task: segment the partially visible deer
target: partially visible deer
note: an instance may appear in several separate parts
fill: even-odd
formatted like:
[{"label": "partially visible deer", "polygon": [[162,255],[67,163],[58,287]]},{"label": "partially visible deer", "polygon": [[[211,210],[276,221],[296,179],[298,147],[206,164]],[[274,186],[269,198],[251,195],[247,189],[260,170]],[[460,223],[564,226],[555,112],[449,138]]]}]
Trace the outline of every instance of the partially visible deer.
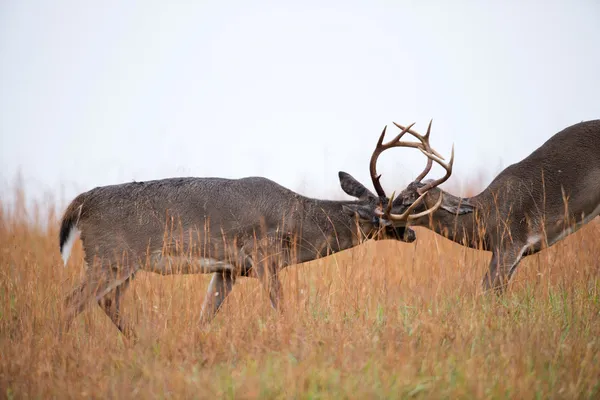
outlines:
[{"label": "partially visible deer", "polygon": [[[363,209],[364,223],[373,219],[373,215],[379,215],[382,225],[398,227],[421,226],[426,227],[462,245],[492,252],[492,258],[483,283],[484,290],[494,289],[498,294],[502,293],[522,258],[536,253],[556,243],[577,230],[600,214],[600,119],[575,124],[555,134],[540,147],[523,160],[507,167],[480,193],[472,197],[457,197],[437,187],[451,176],[454,157],[454,145],[448,163],[429,144],[431,128],[430,121],[426,134],[422,135],[411,129],[414,123],[407,127],[394,123],[401,131],[391,142],[384,143],[385,128],[379,139],[371,161],[371,174],[379,194],[382,190],[375,167],[377,158],[382,151],[396,147],[409,147],[419,149],[427,158],[427,164],[423,172],[386,206],[377,206],[369,212]],[[446,170],[444,177],[434,180],[423,180],[431,170],[434,161]],[[400,140],[408,132],[419,142],[409,142]]]},{"label": "partially visible deer", "polygon": [[378,219],[359,224],[357,216],[387,201],[374,194],[348,174],[339,172],[341,188],[359,201],[332,201],[309,198],[296,193],[266,178],[252,177],[237,179],[209,178],[175,178],[97,187],[76,197],[65,211],[60,228],[60,249],[65,266],[77,234],[81,236],[87,267],[85,280],[66,299],[66,329],[90,301],[96,301],[126,337],[136,336],[121,314],[120,300],[137,271],[143,270],[165,275],[172,274],[213,273],[201,311],[201,321],[204,325],[212,319],[231,290],[238,276],[250,276],[260,278],[268,291],[272,307],[278,310],[282,296],[278,272],[288,265],[305,262],[356,246],[368,239],[392,239],[413,242],[416,237],[411,229],[375,226]]}]

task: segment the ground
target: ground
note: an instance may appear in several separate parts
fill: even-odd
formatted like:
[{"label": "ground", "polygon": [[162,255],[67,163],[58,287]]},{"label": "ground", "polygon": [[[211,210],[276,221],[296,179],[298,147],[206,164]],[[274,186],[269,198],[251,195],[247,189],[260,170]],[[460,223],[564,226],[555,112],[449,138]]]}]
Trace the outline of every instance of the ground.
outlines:
[{"label": "ground", "polygon": [[416,243],[372,242],[324,259],[288,268],[282,275],[286,309],[279,317],[270,307],[268,298],[256,280],[242,278],[207,331],[197,325],[202,300],[210,278],[206,275],[165,277],[141,272],[124,298],[125,311],[137,328],[139,341],[130,345],[96,304],[78,316],[67,335],[58,337],[63,297],[83,276],[81,241],[77,241],[67,267],[63,268],[57,244],[57,218],[51,214],[48,230],[26,223],[23,212],[9,212],[4,208],[0,216],[0,397],[13,398],[351,398],[491,398],[598,398],[600,387],[600,218],[546,251],[523,260],[505,296],[498,298],[481,294],[480,283],[492,254],[465,248],[419,227]]}]

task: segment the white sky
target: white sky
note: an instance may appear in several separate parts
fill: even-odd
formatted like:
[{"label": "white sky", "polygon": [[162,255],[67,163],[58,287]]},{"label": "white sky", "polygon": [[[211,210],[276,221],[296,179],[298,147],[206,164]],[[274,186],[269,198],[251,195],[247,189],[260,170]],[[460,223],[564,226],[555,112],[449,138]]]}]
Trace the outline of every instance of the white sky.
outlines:
[{"label": "white sky", "polygon": [[[453,141],[457,152],[452,183],[460,183],[484,173],[486,185],[498,170],[526,156],[557,131],[582,120],[600,118],[600,2],[593,0],[483,2],[479,1],[267,1],[121,2],[2,0],[0,4],[0,185],[5,196],[20,168],[28,193],[62,192],[67,201],[78,193],[99,185],[176,176],[265,176],[309,196],[343,198],[336,172],[344,169],[371,187],[367,161],[384,124],[417,122],[416,128],[424,131],[430,118],[434,118],[432,142],[439,152],[449,155]],[[379,168],[387,192],[404,187],[424,166],[424,157],[412,149],[390,151],[382,156]]]}]

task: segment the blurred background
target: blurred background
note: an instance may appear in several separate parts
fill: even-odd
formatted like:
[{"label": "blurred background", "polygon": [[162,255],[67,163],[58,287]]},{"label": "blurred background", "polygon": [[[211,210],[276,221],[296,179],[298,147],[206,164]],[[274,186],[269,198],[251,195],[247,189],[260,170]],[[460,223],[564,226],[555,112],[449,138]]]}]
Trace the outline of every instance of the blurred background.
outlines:
[{"label": "blurred background", "polygon": [[[78,193],[100,185],[177,176],[241,177],[261,174],[310,197],[346,198],[338,183],[337,171],[345,170],[372,188],[367,163],[383,126],[389,125],[389,136],[397,130],[390,123],[417,123],[416,129],[424,132],[433,117],[432,145],[448,157],[453,142],[456,150],[454,174],[447,184],[459,192],[474,182],[483,187],[503,168],[523,158],[559,130],[583,120],[600,118],[600,3],[594,0],[477,2],[469,1],[288,1],[104,2],[3,0],[0,4],[0,191],[6,200],[18,176],[29,196],[56,195],[62,206]],[[384,187],[390,192],[406,185],[424,167],[424,157],[413,149],[393,150],[381,156],[379,169]]]}]

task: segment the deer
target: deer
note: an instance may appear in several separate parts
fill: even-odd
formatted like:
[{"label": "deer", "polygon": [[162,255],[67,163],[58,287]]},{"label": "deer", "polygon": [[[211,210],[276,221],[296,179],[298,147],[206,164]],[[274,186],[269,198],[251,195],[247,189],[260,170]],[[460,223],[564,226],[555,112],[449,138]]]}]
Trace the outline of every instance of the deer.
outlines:
[{"label": "deer", "polygon": [[[383,129],[371,158],[370,171],[377,194],[384,193],[376,167],[377,159],[384,150],[407,147],[417,149],[427,157],[427,163],[423,171],[396,196],[393,192],[386,204],[368,205],[361,209],[361,222],[375,221],[375,216],[379,217],[378,226],[401,227],[421,226],[464,246],[493,253],[482,283],[483,293],[493,291],[499,295],[504,293],[521,260],[555,244],[584,226],[600,214],[600,120],[583,121],[565,128],[552,136],[528,156],[502,170],[483,191],[471,197],[456,196],[438,187],[451,176],[454,160],[454,143],[449,162],[430,146],[431,120],[424,136],[411,128],[415,123],[405,126],[393,123],[401,132],[388,142],[384,142],[387,126]],[[442,178],[422,180],[429,174],[434,162],[446,170]],[[416,138],[417,142],[401,140],[407,133]]]},{"label": "deer", "polygon": [[60,223],[59,247],[65,268],[76,238],[80,237],[84,253],[85,277],[64,299],[65,321],[63,327],[66,332],[73,320],[90,303],[96,302],[125,337],[136,340],[138,336],[121,311],[121,299],[135,275],[140,270],[164,275],[181,274],[212,274],[200,313],[200,326],[206,326],[215,316],[239,277],[259,278],[268,294],[272,308],[281,311],[282,294],[279,271],[287,266],[306,262],[357,246],[369,239],[412,242],[417,238],[411,228],[377,227],[374,221],[360,222],[360,213],[367,207],[388,201],[375,195],[348,173],[340,171],[338,175],[342,191],[358,200],[324,200],[303,196],[265,177],[249,177],[234,179],[211,177],[185,177],[126,183],[97,187],[76,196],[66,209]]}]

